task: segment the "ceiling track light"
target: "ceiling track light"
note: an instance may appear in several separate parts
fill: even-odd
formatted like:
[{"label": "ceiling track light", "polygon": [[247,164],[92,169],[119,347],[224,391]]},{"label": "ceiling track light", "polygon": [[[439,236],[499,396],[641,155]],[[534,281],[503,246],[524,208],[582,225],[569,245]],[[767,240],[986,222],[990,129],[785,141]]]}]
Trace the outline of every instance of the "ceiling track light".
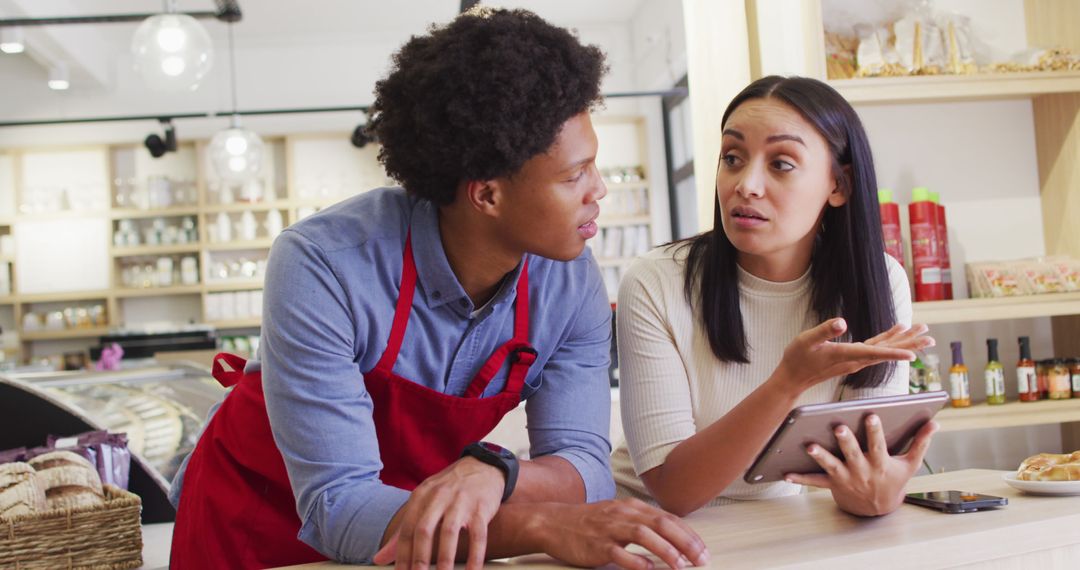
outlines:
[{"label": "ceiling track light", "polygon": [[171,120],[167,118],[158,119],[164,128],[164,138],[155,133],[147,136],[144,142],[144,144],[152,157],[159,158],[170,152],[175,152],[177,149],[177,140],[175,130]]},{"label": "ceiling track light", "polygon": [[359,149],[364,148],[367,144],[378,142],[375,136],[367,130],[367,121],[357,126],[352,132],[350,139],[350,143],[355,147]]},{"label": "ceiling track light", "polygon": [[9,54],[17,54],[25,51],[25,44],[23,36],[23,31],[22,27],[14,26],[15,27],[0,28],[0,51]]},{"label": "ceiling track light", "polygon": [[[133,13],[127,14],[118,13],[114,14],[79,16],[71,16],[36,18],[20,18],[0,19],[0,27],[57,25],[76,24],[90,24],[136,22],[141,22],[157,14],[153,13]],[[239,22],[242,18],[242,14],[238,0],[214,0],[218,11],[190,11],[177,13],[200,19],[215,19],[225,22]]]}]

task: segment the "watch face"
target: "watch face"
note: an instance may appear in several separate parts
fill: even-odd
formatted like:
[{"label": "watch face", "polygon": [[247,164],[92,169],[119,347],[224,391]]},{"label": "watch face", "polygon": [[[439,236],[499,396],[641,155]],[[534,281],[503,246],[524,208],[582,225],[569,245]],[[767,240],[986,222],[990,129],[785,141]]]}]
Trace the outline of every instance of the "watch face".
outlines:
[{"label": "watch face", "polygon": [[496,444],[487,442],[479,442],[478,444],[488,451],[503,457],[512,457],[513,455],[510,451]]}]

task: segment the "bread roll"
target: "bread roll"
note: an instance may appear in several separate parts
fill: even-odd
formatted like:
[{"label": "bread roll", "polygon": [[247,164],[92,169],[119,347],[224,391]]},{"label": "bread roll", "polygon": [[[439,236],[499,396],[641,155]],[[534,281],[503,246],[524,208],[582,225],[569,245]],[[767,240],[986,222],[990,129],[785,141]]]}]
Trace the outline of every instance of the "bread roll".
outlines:
[{"label": "bread roll", "polygon": [[28,462],[37,470],[38,476],[44,485],[47,505],[48,509],[60,509],[80,507],[90,507],[102,505],[104,501],[101,480],[96,470],[83,456],[67,451],[56,451],[35,457]]},{"label": "bread roll", "polygon": [[1017,478],[1021,480],[1036,481],[1080,481],[1080,450],[1069,454],[1052,454],[1042,453],[1025,459],[1018,469]]},{"label": "bread roll", "polygon": [[0,519],[41,511],[47,508],[45,489],[34,469],[28,463],[15,462],[0,465]]}]

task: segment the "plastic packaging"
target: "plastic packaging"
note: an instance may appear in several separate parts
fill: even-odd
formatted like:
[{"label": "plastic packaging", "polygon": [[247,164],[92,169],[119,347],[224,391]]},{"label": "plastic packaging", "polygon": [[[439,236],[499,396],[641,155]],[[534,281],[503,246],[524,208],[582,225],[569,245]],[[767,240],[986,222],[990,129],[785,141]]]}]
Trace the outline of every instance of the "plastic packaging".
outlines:
[{"label": "plastic packaging", "polygon": [[948,242],[948,235],[946,219],[945,208],[940,202],[940,195],[936,192],[930,192],[930,199],[937,207],[937,225],[936,229],[938,245],[939,262],[941,270],[943,299],[948,300],[953,299],[953,283],[951,271],[951,265]]},{"label": "plastic packaging", "polygon": [[893,202],[892,190],[883,188],[878,191],[879,204],[883,236],[886,252],[899,262],[902,268],[905,264],[901,231],[899,205]]},{"label": "plastic packaging", "polygon": [[918,187],[913,190],[912,202],[908,205],[912,259],[915,287],[915,301],[933,301],[943,299],[943,289],[941,277],[940,257],[938,253],[937,222],[937,208],[929,199],[929,190],[924,187]]}]

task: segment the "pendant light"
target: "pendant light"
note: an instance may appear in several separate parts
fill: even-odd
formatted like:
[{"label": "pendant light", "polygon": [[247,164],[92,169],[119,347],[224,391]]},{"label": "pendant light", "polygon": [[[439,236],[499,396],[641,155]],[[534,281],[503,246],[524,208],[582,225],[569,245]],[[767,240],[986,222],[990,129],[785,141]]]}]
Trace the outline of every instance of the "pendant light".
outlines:
[{"label": "pendant light", "polygon": [[228,26],[229,39],[230,73],[233,112],[230,128],[218,132],[212,137],[208,150],[211,162],[219,176],[229,183],[243,183],[255,178],[260,170],[264,143],[257,134],[249,130],[242,128],[237,108],[236,66],[233,42],[233,28],[231,22]]},{"label": "pendant light", "polygon": [[154,89],[164,91],[189,91],[197,89],[201,81],[211,69],[213,62],[212,42],[205,28],[193,17],[177,12],[175,0],[165,0],[165,13],[149,17],[140,24],[133,37],[131,47],[136,70],[147,85]]}]

